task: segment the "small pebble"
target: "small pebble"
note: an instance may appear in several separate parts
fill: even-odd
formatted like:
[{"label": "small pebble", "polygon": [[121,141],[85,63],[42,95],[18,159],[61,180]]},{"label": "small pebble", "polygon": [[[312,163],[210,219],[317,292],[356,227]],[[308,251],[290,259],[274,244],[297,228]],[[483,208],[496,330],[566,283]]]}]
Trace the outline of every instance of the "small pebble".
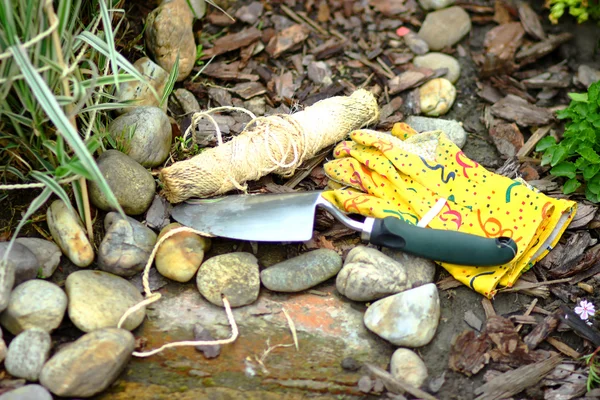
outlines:
[{"label": "small pebble", "polygon": [[[137,289],[128,281],[116,275],[101,271],[78,271],[70,274],[67,279],[65,285],[66,292],[69,299],[68,310],[69,317],[76,327],[85,332],[90,332],[103,328],[116,327],[120,319],[128,309],[142,301],[143,297]],[[127,318],[122,327],[127,330],[132,330],[138,327],[143,321],[145,317],[145,307],[142,307]]]},{"label": "small pebble", "polygon": [[331,77],[332,75],[331,70],[325,62],[321,61],[313,61],[308,64],[307,71],[308,69],[308,76],[311,81],[317,84],[327,86],[331,85],[333,82]]},{"label": "small pebble", "polygon": [[390,366],[390,371],[393,377],[406,382],[415,387],[419,388],[424,383],[428,376],[428,373],[426,365],[416,353],[408,349],[400,348],[395,351],[392,356]]},{"label": "small pebble", "polygon": [[106,389],[119,375],[131,357],[135,347],[135,340],[132,334],[127,330],[111,328],[97,330],[84,335],[74,342],[58,351],[44,366],[40,375],[40,383],[57,396],[66,397],[89,397]]},{"label": "small pebble", "polygon": [[[133,66],[145,79],[145,81],[140,81],[136,80],[120,84],[119,90],[117,93],[118,102],[132,102],[133,104],[118,110],[121,115],[133,109],[131,107],[148,106],[159,107],[160,101],[164,93],[165,87],[170,74],[146,56],[134,61]],[[163,107],[163,112],[167,111],[166,101]],[[150,88],[154,88],[157,96],[156,97]]]},{"label": "small pebble", "polygon": [[448,7],[449,6],[455,3],[455,0],[419,0],[419,3],[423,9],[428,10],[437,10]]},{"label": "small pebble", "polygon": [[[107,181],[124,212],[129,215],[138,215],[144,213],[149,207],[155,195],[156,185],[151,173],[130,157],[120,151],[114,150],[108,150],[101,154],[96,161],[100,170]],[[113,208],[99,188],[94,182],[89,182],[89,193],[92,203],[97,207],[105,211],[111,211]]]},{"label": "small pebble", "polygon": [[[25,281],[36,278],[38,271],[40,268],[40,264],[35,254],[24,245],[15,241],[6,260],[14,266],[14,287]],[[0,260],[4,257],[9,245],[9,242],[0,242]]]},{"label": "small pebble", "polygon": [[575,82],[580,84],[586,88],[588,88],[594,83],[600,80],[600,70],[591,67],[583,64],[578,67],[577,75],[574,78]]},{"label": "small pebble", "polygon": [[38,238],[27,238],[24,237],[18,238],[15,241],[27,247],[36,257],[40,266],[40,270],[38,272],[38,277],[43,279],[50,278],[60,263],[61,255],[62,254],[60,248],[54,243],[50,241]]},{"label": "small pebble", "polygon": [[[219,356],[221,351],[221,345],[199,345],[194,348],[203,354],[205,358],[210,359],[215,358]],[[213,341],[215,340],[209,331],[200,324],[196,324],[194,327],[194,341]]]},{"label": "small pebble", "polygon": [[177,100],[178,104],[182,107],[183,113],[190,115],[196,112],[200,112],[200,106],[194,94],[187,90],[182,88],[173,91],[173,95]]},{"label": "small pebble", "polygon": [[414,54],[421,55],[425,54],[429,52],[429,48],[428,43],[424,40],[417,34],[411,31],[410,31],[403,36],[403,37],[406,44]]},{"label": "small pebble", "polygon": [[130,217],[123,218],[118,212],[110,212],[105,216],[104,227],[106,232],[105,236],[100,245],[98,253],[98,264],[100,269],[120,276],[129,277],[143,270],[149,258],[157,239],[157,235],[152,230]]},{"label": "small pebble", "polygon": [[361,368],[361,364],[356,360],[355,359],[350,357],[347,357],[343,359],[341,363],[341,367],[345,370],[350,371],[355,371]]},{"label": "small pebble", "polygon": [[239,307],[253,303],[258,297],[260,289],[260,284],[259,269],[256,257],[250,253],[234,252],[213,257],[204,262],[198,271],[197,278],[197,287],[201,294],[210,302],[216,305],[223,307],[222,294],[226,296],[232,307]]},{"label": "small pebble", "polygon": [[255,1],[247,5],[242,7],[237,11],[235,15],[237,19],[250,25],[254,24],[258,21],[259,17],[263,15],[264,7],[262,3],[257,1]]},{"label": "small pebble", "polygon": [[447,68],[448,72],[441,77],[448,79],[451,83],[455,83],[459,79],[461,70],[459,62],[453,57],[443,53],[432,52],[421,56],[418,56],[413,59],[413,64],[418,67],[423,67],[433,69]]},{"label": "small pebble", "polygon": [[440,313],[440,303],[436,284],[430,283],[398,294],[381,299],[369,306],[364,316],[364,322],[367,328],[384,339],[398,346],[413,347],[420,347],[426,345],[433,339],[439,323]]},{"label": "small pebble", "polygon": [[32,382],[36,382],[42,369],[44,364],[48,358],[52,343],[50,335],[47,331],[39,328],[32,328],[22,332],[13,339],[9,346],[5,361],[5,366],[8,373],[15,377],[22,378]]},{"label": "small pebble", "polygon": [[318,249],[284,261],[263,270],[260,275],[263,285],[270,290],[281,292],[297,292],[305,290],[315,286],[329,279],[337,274],[340,270],[342,266],[342,257],[336,252],[329,249]]},{"label": "small pebble", "polygon": [[466,35],[471,31],[471,21],[468,13],[462,8],[458,6],[454,6],[448,8],[428,13],[425,18],[419,31],[419,35],[428,43],[430,50],[437,51],[456,44]]},{"label": "small pebble", "polygon": [[24,330],[37,327],[46,331],[51,332],[59,326],[63,319],[67,305],[67,297],[64,291],[56,284],[42,280],[37,279],[27,281],[16,287],[12,292],[8,306],[0,316],[0,324],[15,336]]},{"label": "small pebble", "polygon": [[10,391],[4,393],[0,396],[0,400],[52,400],[53,398],[49,391],[41,385],[35,384],[29,384]]},{"label": "small pebble", "polygon": [[359,380],[357,384],[358,386],[358,390],[364,393],[369,393],[373,389],[374,383],[374,382],[370,377],[366,376],[362,376]]},{"label": "small pebble", "polygon": [[55,242],[61,249],[64,254],[78,267],[87,267],[93,262],[94,256],[94,252],[78,215],[61,200],[55,200],[50,206],[47,211],[47,223],[52,236]]},{"label": "small pebble", "polygon": [[170,223],[170,213],[172,206],[165,198],[159,195],[156,195],[153,200],[151,205],[147,212],[145,218],[146,224],[149,228],[159,230],[159,231]]},{"label": "small pebble", "polygon": [[405,123],[406,123],[418,132],[425,132],[439,130],[443,130],[450,139],[456,145],[461,148],[466,144],[467,138],[467,134],[460,122],[453,120],[446,120],[438,118],[433,118],[417,116],[410,116],[406,118]]},{"label": "small pebble", "polygon": [[[210,249],[210,239],[201,236],[191,232],[179,232],[168,238],[162,243],[157,251],[155,261],[158,272],[165,277],[180,282],[187,282],[195,276],[203,260],[205,252]],[[166,226],[160,233],[159,240],[171,230],[182,227],[180,223],[173,223]]]},{"label": "small pebble", "polygon": [[162,164],[166,159],[170,152],[172,141],[172,128],[169,119],[163,110],[157,107],[147,106],[141,106],[133,109],[113,120],[109,126],[108,130],[113,139],[117,144],[117,149],[126,154],[144,167],[156,167]]},{"label": "small pebble", "polygon": [[446,114],[452,106],[456,98],[456,90],[450,81],[444,78],[437,78],[429,81],[424,84],[419,88],[420,104],[420,108],[423,113],[428,116],[435,116],[435,117]]}]

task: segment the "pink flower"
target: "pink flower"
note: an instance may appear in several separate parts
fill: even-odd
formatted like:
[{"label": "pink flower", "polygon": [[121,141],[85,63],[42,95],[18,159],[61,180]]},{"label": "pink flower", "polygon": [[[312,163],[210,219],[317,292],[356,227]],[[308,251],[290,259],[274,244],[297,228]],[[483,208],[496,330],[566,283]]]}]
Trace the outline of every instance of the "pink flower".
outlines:
[{"label": "pink flower", "polygon": [[586,300],[581,300],[580,302],[580,306],[576,307],[575,307],[574,311],[579,315],[582,320],[587,320],[591,315],[592,317],[595,313],[595,307],[593,303],[589,302]]}]

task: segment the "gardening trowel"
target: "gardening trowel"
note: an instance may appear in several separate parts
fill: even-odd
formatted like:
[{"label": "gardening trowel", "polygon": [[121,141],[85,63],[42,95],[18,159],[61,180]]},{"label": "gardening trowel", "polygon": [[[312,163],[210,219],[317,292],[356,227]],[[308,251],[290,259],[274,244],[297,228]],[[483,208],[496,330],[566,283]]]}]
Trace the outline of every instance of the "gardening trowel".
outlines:
[{"label": "gardening trowel", "polygon": [[516,243],[508,237],[488,238],[458,232],[425,228],[412,225],[395,217],[377,218],[367,218],[360,222],[344,214],[322,197],[320,191],[279,194],[260,194],[225,196],[220,198],[201,200],[193,200],[176,206],[172,212],[173,218],[183,225],[214,236],[251,241],[276,242],[291,242],[308,240],[312,238],[316,207],[321,207],[327,210],[346,226],[361,233],[362,239],[373,244],[401,250],[407,253],[437,261],[461,265],[482,266],[502,265],[512,260],[517,252]]}]

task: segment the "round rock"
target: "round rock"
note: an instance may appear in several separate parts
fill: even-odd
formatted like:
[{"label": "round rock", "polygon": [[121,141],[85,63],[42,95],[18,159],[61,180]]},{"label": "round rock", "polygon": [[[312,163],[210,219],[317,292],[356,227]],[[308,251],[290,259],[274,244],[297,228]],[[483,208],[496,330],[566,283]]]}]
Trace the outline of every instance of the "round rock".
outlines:
[{"label": "round rock", "polygon": [[350,251],[347,256],[344,265],[336,279],[336,288],[343,296],[356,301],[370,301],[398,293],[411,288],[413,283],[408,280],[407,270],[414,267],[410,265],[404,265],[385,255],[376,249],[363,246],[358,246]]},{"label": "round rock", "polygon": [[187,90],[182,88],[173,91],[173,96],[176,98],[184,113],[185,114],[192,114],[200,111],[200,106],[194,94]]},{"label": "round rock", "polygon": [[127,330],[112,328],[108,328],[95,331],[84,335],[74,342],[58,351],[44,366],[40,375],[40,383],[57,396],[66,397],[89,397],[106,389],[118,376],[125,367],[130,358],[135,347],[135,340],[132,334]]},{"label": "round rock", "polygon": [[43,279],[51,277],[54,272],[60,263],[61,253],[60,248],[54,243],[50,241],[38,238],[24,238],[18,238],[14,241],[25,246],[36,256],[36,257],[40,266],[38,273],[38,277]]},{"label": "round rock", "polygon": [[410,116],[406,118],[405,122],[418,132],[425,132],[438,130],[442,130],[450,139],[453,142],[461,149],[466,144],[467,138],[467,134],[466,132],[460,123],[454,120],[447,120],[436,118],[432,118],[417,116]]},{"label": "round rock", "polygon": [[419,3],[423,9],[428,10],[438,10],[449,6],[455,3],[455,0],[419,0]]},{"label": "round rock", "polygon": [[216,305],[223,306],[221,294],[226,296],[232,307],[239,307],[253,303],[258,298],[260,287],[259,269],[256,257],[249,253],[237,252],[216,256],[203,263],[198,271],[197,278],[197,286],[199,291],[207,300]]},{"label": "round rock", "polygon": [[122,151],[144,167],[155,167],[160,165],[165,161],[169,154],[172,141],[172,130],[170,122],[166,114],[159,107],[143,106],[134,109],[118,117],[109,125],[108,129],[109,133],[117,144],[117,148]]},{"label": "round rock", "polygon": [[452,106],[456,98],[456,90],[450,81],[444,78],[437,78],[429,81],[424,84],[419,88],[420,104],[421,111],[428,116],[438,116],[446,114]]},{"label": "round rock", "polygon": [[342,257],[336,252],[329,249],[318,249],[287,260],[274,265],[266,269],[261,272],[261,280],[264,286],[270,290],[281,292],[297,292],[305,290],[315,286],[329,279],[337,274],[340,270],[342,266]]},{"label": "round rock", "polygon": [[51,394],[47,389],[40,385],[36,384],[29,384],[21,387],[10,391],[0,395],[0,400],[52,400],[53,398]]},{"label": "round rock", "polygon": [[[138,215],[144,213],[149,207],[154,197],[156,186],[151,173],[127,155],[117,150],[108,150],[98,157],[97,162],[99,168],[112,190],[118,202],[121,206],[126,214],[133,215]],[[97,185],[93,182],[89,182],[89,192],[92,203],[97,207],[103,210],[108,211],[113,210],[108,201]]]},{"label": "round rock", "polygon": [[0,362],[2,362],[6,357],[7,351],[7,347],[5,342],[3,338],[0,338]]},{"label": "round rock", "polygon": [[100,245],[98,255],[98,266],[103,270],[121,276],[129,277],[143,270],[149,258],[157,239],[157,235],[149,228],[130,217],[123,218],[119,213],[111,212],[106,215],[104,223],[106,234]]},{"label": "round rock", "polygon": [[443,53],[433,52],[420,56],[418,56],[413,59],[413,64],[418,67],[423,67],[433,69],[447,68],[448,72],[441,77],[448,79],[451,83],[455,83],[459,79],[461,70],[459,62],[453,57]]},{"label": "round rock", "polygon": [[[209,250],[210,246],[210,239],[202,237],[191,232],[179,232],[168,238],[162,243],[157,251],[155,261],[158,272],[167,278],[180,282],[187,282],[195,276],[203,260],[205,252]],[[183,226],[178,223],[173,223],[166,226],[159,235],[159,239],[172,230]]]},{"label": "round rock", "polygon": [[12,290],[14,286],[15,274],[15,267],[12,262],[8,262],[1,266],[0,267],[0,311],[5,310],[9,303],[10,298]]},{"label": "round rock", "polygon": [[[7,258],[8,263],[11,263],[14,267],[14,286],[18,285],[22,282],[36,278],[40,265],[40,264],[35,254],[22,244],[15,242],[13,245]],[[9,245],[9,242],[0,242],[0,260],[4,257]]]},{"label": "round rock", "polygon": [[[159,103],[164,93],[165,87],[170,74],[147,57],[142,57],[133,63],[134,68],[145,78],[144,82],[136,80],[128,82],[122,83],[119,88],[118,97],[118,102],[123,102],[127,101],[132,102],[134,106],[150,106],[159,107]],[[120,113],[125,113],[131,109],[130,107],[125,107],[117,111]],[[162,109],[165,113],[168,110],[166,101]],[[154,88],[157,95],[156,97],[150,88]]]},{"label": "round rock", "polygon": [[[69,299],[68,310],[69,317],[76,327],[85,332],[89,332],[103,328],[116,327],[120,319],[129,308],[143,300],[142,296],[133,284],[118,276],[102,271],[76,271],[68,276],[65,284],[65,288]],[[130,315],[123,325],[123,329],[132,330],[136,328],[142,323],[145,316],[145,306]]]},{"label": "round rock", "polygon": [[148,14],[146,20],[145,39],[147,48],[161,67],[167,71],[172,70],[179,54],[179,73],[176,81],[183,81],[191,72],[196,60],[196,47],[193,30],[193,22],[194,14],[187,4],[187,0],[174,0],[165,2]]},{"label": "round rock", "polygon": [[47,211],[47,223],[52,236],[55,242],[61,249],[64,254],[78,267],[87,267],[93,262],[94,256],[94,252],[78,215],[61,200],[55,200],[50,206]]},{"label": "round rock", "polygon": [[429,48],[434,51],[438,51],[458,43],[471,29],[471,21],[467,12],[462,8],[458,6],[454,6],[448,8],[428,13],[419,31],[419,36],[425,40],[429,44]]},{"label": "round rock", "polygon": [[44,330],[37,328],[33,328],[24,331],[15,337],[10,343],[5,361],[5,366],[8,373],[15,377],[22,378],[32,382],[37,381],[40,373],[49,355],[52,344],[50,334]]},{"label": "round rock", "polygon": [[364,322],[367,328],[384,339],[398,346],[413,347],[420,347],[429,343],[434,336],[439,322],[440,312],[440,303],[436,284],[431,283],[384,298],[372,304],[367,310],[364,317]]},{"label": "round rock", "polygon": [[57,328],[63,319],[67,305],[67,297],[63,290],[57,285],[47,281],[35,279],[27,281],[16,287],[12,292],[8,306],[0,316],[0,324],[15,336],[24,330],[37,327],[46,331],[50,332]]},{"label": "round rock", "polygon": [[400,348],[395,351],[392,356],[390,366],[390,371],[393,376],[398,379],[406,382],[413,386],[418,388],[424,383],[428,376],[427,367],[418,355],[414,352],[408,349]]}]

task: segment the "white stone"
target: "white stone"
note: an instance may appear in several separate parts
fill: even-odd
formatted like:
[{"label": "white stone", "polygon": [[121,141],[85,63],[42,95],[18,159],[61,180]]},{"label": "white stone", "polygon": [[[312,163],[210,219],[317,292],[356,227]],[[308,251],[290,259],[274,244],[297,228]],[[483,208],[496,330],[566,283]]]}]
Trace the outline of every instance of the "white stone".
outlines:
[{"label": "white stone", "polygon": [[418,67],[423,67],[433,69],[447,68],[448,71],[443,77],[454,83],[459,79],[461,70],[459,62],[453,57],[443,53],[431,52],[421,56],[414,57],[413,64]]},{"label": "white stone", "polygon": [[419,387],[424,383],[428,376],[428,373],[426,365],[416,353],[408,349],[403,348],[399,348],[392,355],[390,366],[390,371],[393,376],[398,379],[406,382],[415,387]]}]

